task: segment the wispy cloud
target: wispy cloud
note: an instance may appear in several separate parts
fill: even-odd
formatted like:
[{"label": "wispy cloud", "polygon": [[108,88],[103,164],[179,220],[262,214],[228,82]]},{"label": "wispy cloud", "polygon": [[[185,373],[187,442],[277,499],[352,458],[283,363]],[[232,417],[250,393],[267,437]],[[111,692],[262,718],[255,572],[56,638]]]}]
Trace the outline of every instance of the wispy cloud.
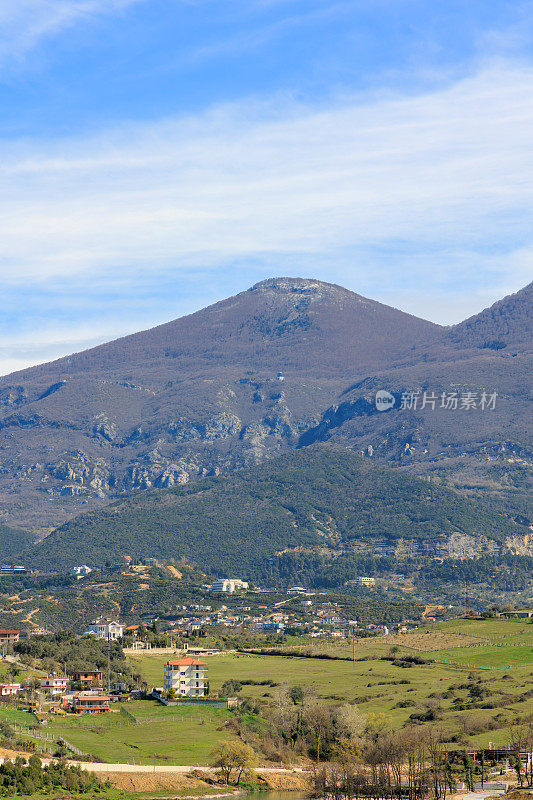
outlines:
[{"label": "wispy cloud", "polygon": [[[533,68],[501,62],[472,77],[418,96],[394,94],[339,99],[316,109],[278,97],[271,104],[243,103],[218,107],[197,116],[124,126],[94,137],[48,142],[4,143],[0,179],[0,288],[61,285],[82,291],[84,286],[112,286],[114,290],[170,274],[176,283],[200,267],[207,276],[225,275],[232,265],[235,289],[271,274],[307,274],[344,283],[355,290],[391,301],[396,293],[414,292],[410,310],[442,322],[450,322],[451,302],[468,288],[474,304],[484,284],[494,288],[493,299],[526,283],[533,252],[533,236],[530,223],[533,200]],[[432,297],[438,310],[441,297],[442,315],[428,307]],[[460,308],[465,316],[480,307]]]},{"label": "wispy cloud", "polygon": [[286,102],[281,116],[272,107],[242,104],[216,108],[203,115],[107,131],[97,138],[5,145],[1,169],[0,232],[4,277],[16,281],[109,270],[126,275],[132,267],[146,270],[189,263],[215,264],[231,257],[283,252],[306,253],[398,240],[463,247],[530,238],[528,219],[533,198],[533,70],[501,66],[428,95],[412,97],[393,96],[354,101],[344,100],[324,109],[311,109]]},{"label": "wispy cloud", "polygon": [[29,52],[44,39],[51,37],[82,21],[104,15],[114,14],[141,0],[15,0],[0,0],[0,67],[21,63]]}]

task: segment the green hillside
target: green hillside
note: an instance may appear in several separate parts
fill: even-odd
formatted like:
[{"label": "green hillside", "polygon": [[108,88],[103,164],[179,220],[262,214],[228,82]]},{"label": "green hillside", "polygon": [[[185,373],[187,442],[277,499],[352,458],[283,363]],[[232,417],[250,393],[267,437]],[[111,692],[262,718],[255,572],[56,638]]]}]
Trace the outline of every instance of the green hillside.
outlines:
[{"label": "green hillside", "polygon": [[10,563],[15,559],[32,544],[34,540],[34,536],[30,533],[26,531],[9,527],[0,523],[0,547],[2,563]]},{"label": "green hillside", "polygon": [[288,548],[324,549],[336,554],[358,543],[415,541],[431,549],[434,543],[456,532],[486,537],[497,542],[521,532],[521,528],[485,506],[460,497],[453,492],[391,469],[379,466],[348,451],[317,444],[225,478],[210,478],[168,490],[153,491],[78,517],[62,526],[29,552],[26,562],[40,568],[63,568],[79,563],[101,565],[127,554],[136,557],[185,558],[213,571],[222,573],[237,572],[252,578],[264,574],[264,564],[277,553]]}]

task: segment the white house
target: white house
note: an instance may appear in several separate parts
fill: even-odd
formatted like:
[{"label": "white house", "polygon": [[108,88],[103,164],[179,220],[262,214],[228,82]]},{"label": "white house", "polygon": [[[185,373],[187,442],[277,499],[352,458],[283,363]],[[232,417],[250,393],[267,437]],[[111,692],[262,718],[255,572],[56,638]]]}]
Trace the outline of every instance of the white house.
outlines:
[{"label": "white house", "polygon": [[218,593],[234,593],[237,589],[246,590],[250,587],[248,583],[239,579],[219,579],[212,584],[211,592]]},{"label": "white house", "polygon": [[69,680],[67,677],[61,677],[51,675],[40,679],[41,688],[51,695],[55,696],[63,694],[67,691]]},{"label": "white house", "polygon": [[357,585],[365,587],[371,587],[375,586],[375,578],[366,576],[361,576],[357,578]]},{"label": "white house", "polygon": [[21,683],[14,683],[8,684],[3,682],[0,686],[0,696],[3,697],[17,695],[21,688]]},{"label": "white house", "polygon": [[112,641],[116,640],[122,637],[125,626],[113,620],[99,618],[92,623],[87,630],[84,635],[94,635],[99,639],[104,639]]},{"label": "white house", "polygon": [[164,665],[163,680],[163,686],[165,693],[173,688],[177,696],[198,697],[204,697],[206,692],[207,674],[207,665],[203,662],[190,656],[176,660],[169,661]]},{"label": "white house", "polygon": [[81,565],[73,568],[70,573],[72,576],[76,576],[78,579],[86,576],[92,572],[92,570],[89,566],[85,565]]}]

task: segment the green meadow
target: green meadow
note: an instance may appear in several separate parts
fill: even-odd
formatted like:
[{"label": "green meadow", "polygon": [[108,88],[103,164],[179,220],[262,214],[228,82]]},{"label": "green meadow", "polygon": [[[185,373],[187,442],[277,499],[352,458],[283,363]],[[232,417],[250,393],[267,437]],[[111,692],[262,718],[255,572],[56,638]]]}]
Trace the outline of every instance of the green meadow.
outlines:
[{"label": "green meadow", "polygon": [[[486,620],[452,620],[405,635],[366,639],[356,642],[356,661],[351,661],[351,644],[297,640],[276,647],[277,651],[290,648],[290,655],[238,653],[207,657],[211,695],[217,695],[225,681],[232,679],[243,683],[240,698],[249,698],[261,707],[267,707],[283,687],[297,685],[308,688],[316,700],[332,705],[354,702],[364,715],[385,713],[394,729],[417,722],[416,717],[430,710],[434,713],[434,722],[452,737],[460,737],[460,745],[485,746],[490,742],[500,745],[507,744],[512,723],[524,721],[531,712],[533,693],[533,626],[526,621]],[[50,720],[46,730],[102,760],[111,762],[203,765],[209,763],[210,753],[218,741],[232,738],[231,721],[235,712],[226,709],[188,705],[167,708],[152,700],[130,702],[125,708],[135,717],[135,722],[114,703],[111,714],[80,718],[61,716]],[[163,664],[169,657],[140,652],[128,657],[149,685],[161,686]],[[0,708],[0,718],[13,722],[32,721],[28,714]],[[310,658],[312,653],[330,654],[338,659]],[[417,664],[404,659],[418,655],[425,663]],[[479,695],[471,695],[474,684]]]}]

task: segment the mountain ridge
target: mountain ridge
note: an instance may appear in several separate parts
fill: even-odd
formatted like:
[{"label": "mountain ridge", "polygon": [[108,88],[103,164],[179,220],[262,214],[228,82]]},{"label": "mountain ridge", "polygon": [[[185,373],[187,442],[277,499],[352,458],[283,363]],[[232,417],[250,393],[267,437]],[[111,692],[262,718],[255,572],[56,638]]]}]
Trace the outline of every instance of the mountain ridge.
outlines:
[{"label": "mountain ridge", "polygon": [[[0,521],[44,534],[82,511],[98,508],[114,499],[149,489],[171,487],[208,475],[225,474],[256,464],[311,441],[331,440],[384,463],[415,472],[444,472],[452,481],[480,483],[484,490],[519,494],[523,491],[486,471],[503,468],[510,458],[531,464],[531,444],[522,441],[527,411],[528,342],[513,333],[513,319],[521,332],[531,285],[470,319],[466,327],[445,328],[368,299],[335,285],[312,279],[272,278],[186,317],[0,379]],[[502,398],[494,414],[457,418],[437,411],[412,414],[377,413],[373,399],[378,388],[393,391],[399,399],[404,390],[447,392],[454,386],[462,391],[496,390]]]}]

